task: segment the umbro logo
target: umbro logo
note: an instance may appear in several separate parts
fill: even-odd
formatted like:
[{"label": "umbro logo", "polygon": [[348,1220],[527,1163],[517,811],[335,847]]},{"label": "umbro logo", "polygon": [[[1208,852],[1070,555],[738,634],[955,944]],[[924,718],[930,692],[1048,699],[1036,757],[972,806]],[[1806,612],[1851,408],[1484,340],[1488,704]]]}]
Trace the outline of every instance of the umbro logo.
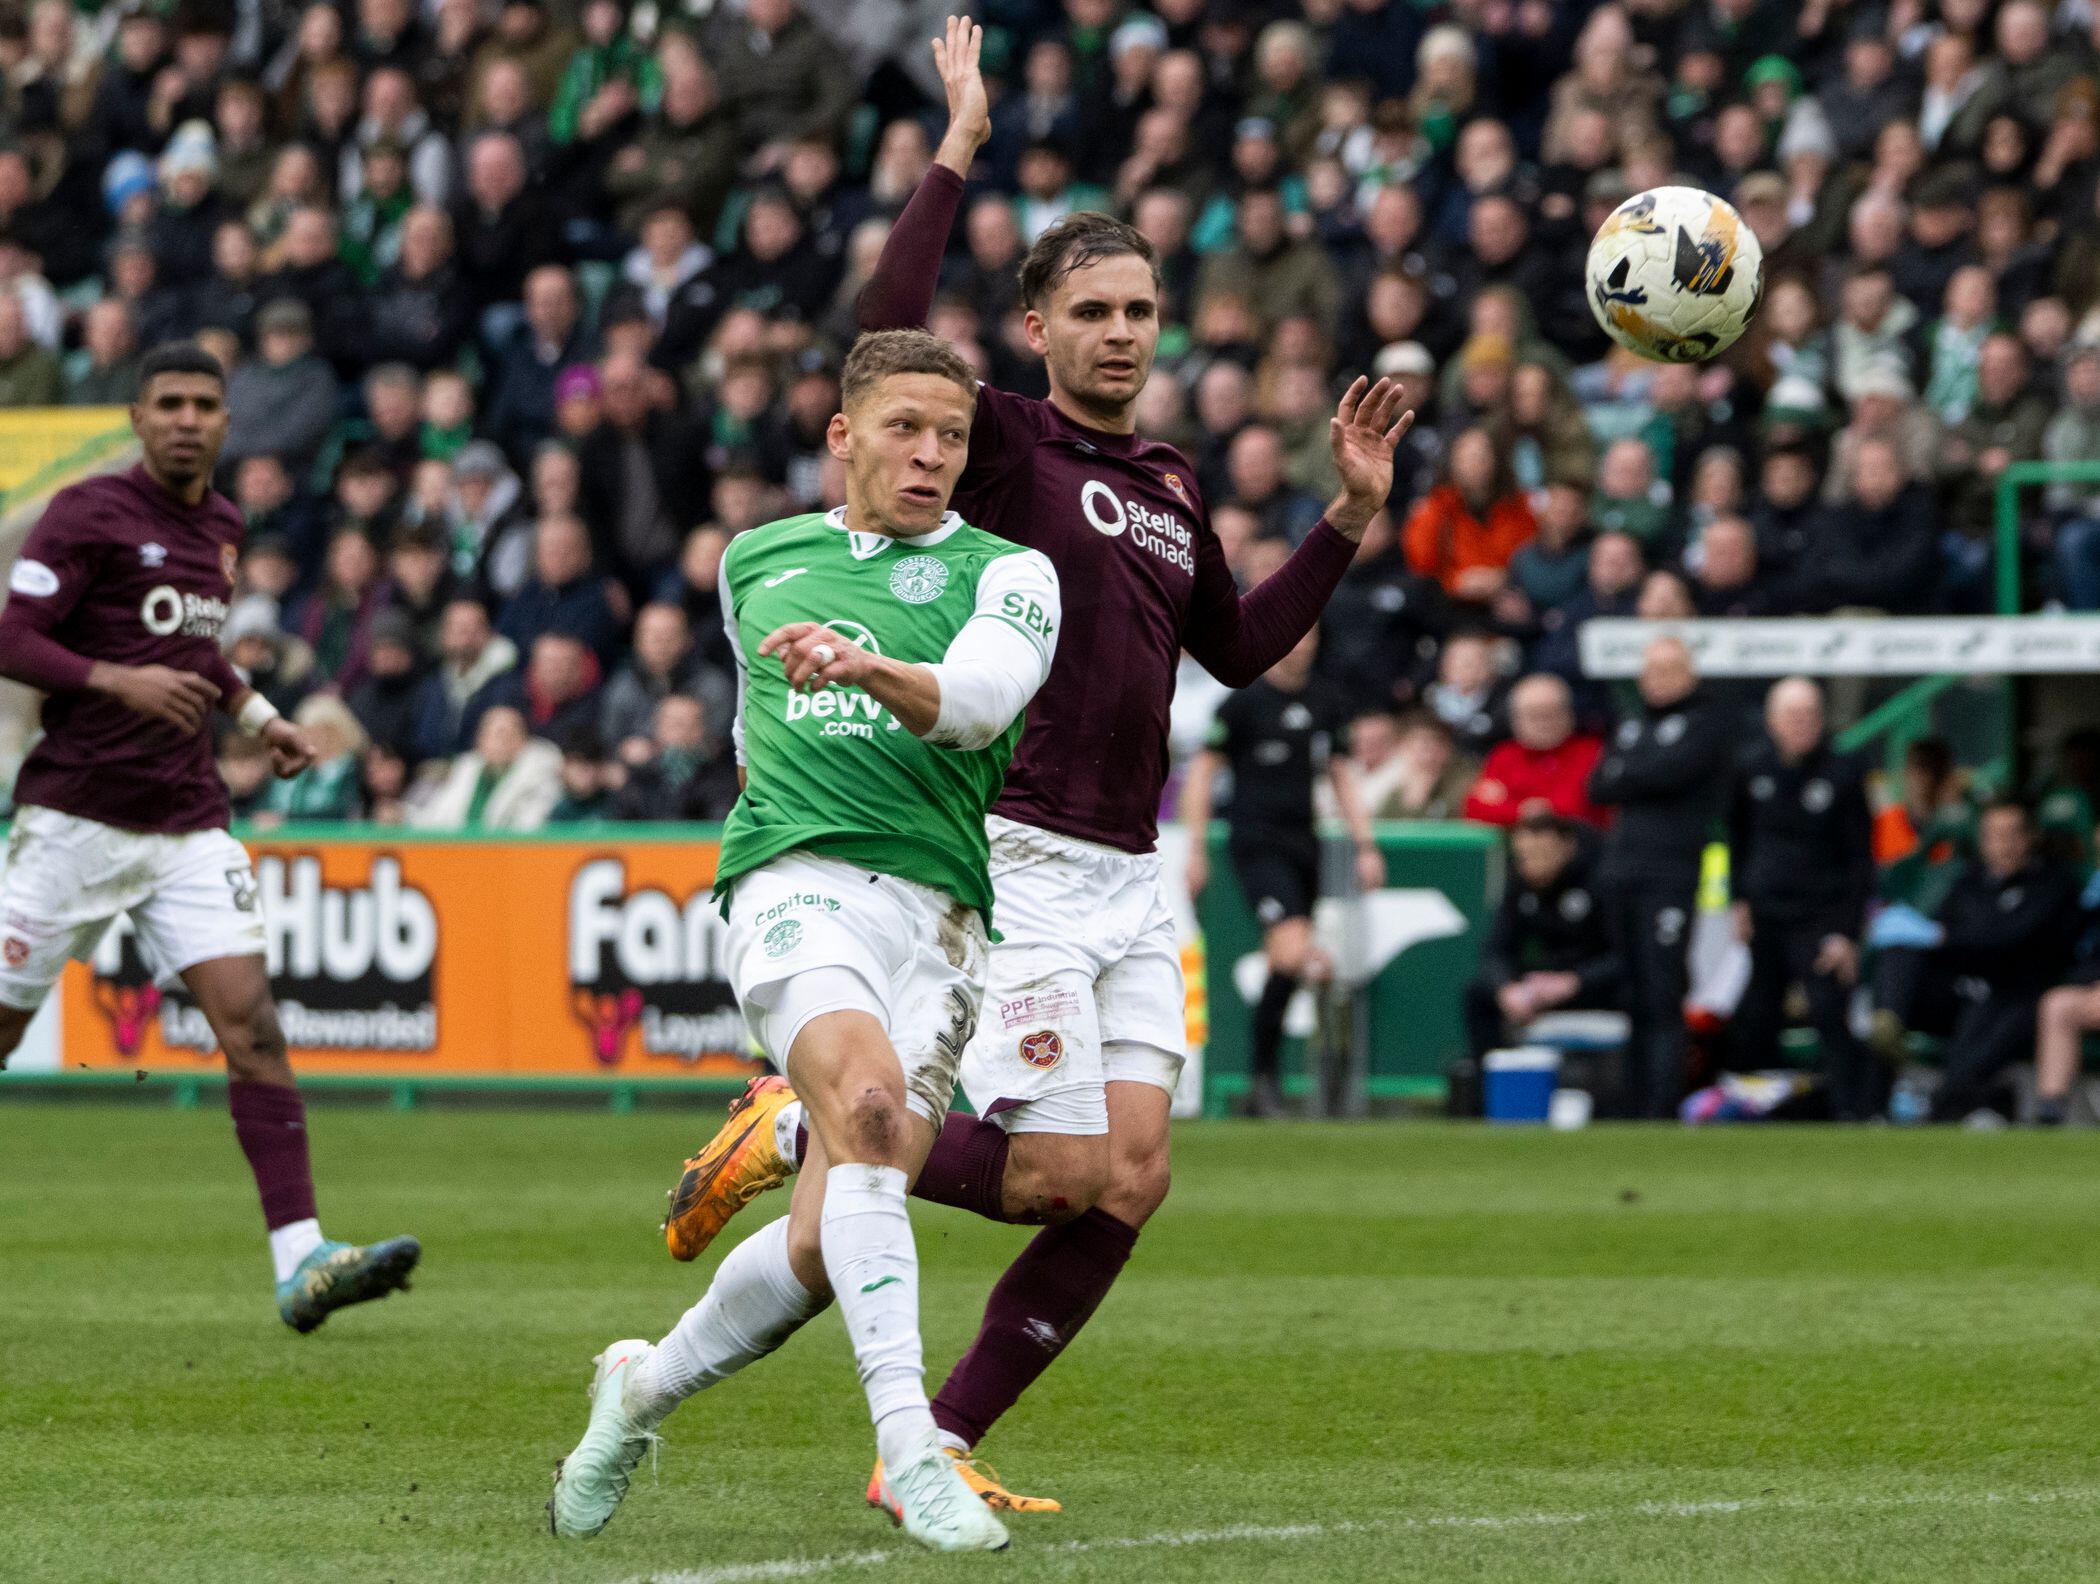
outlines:
[{"label": "umbro logo", "polygon": [[149,542],[139,547],[139,557],[142,564],[148,568],[158,569],[165,564],[169,552],[157,542]]}]

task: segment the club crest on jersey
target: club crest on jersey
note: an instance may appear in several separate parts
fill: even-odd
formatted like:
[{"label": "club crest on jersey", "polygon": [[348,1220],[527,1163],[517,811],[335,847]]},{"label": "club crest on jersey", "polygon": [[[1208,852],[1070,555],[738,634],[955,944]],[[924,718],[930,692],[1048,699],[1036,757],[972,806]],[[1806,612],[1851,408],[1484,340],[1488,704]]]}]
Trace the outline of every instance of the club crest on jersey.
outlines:
[{"label": "club crest on jersey", "polygon": [[1061,1038],[1055,1030],[1043,1029],[1024,1036],[1019,1040],[1018,1053],[1023,1061],[1036,1068],[1047,1069],[1057,1064],[1064,1054]]},{"label": "club crest on jersey", "polygon": [[9,967],[18,968],[24,965],[28,960],[30,949],[28,942],[17,936],[9,936],[4,943],[4,951],[0,951]]},{"label": "club crest on jersey", "polygon": [[1179,475],[1171,472],[1163,474],[1163,481],[1185,507],[1193,511],[1193,503]]},{"label": "club crest on jersey", "polygon": [[913,555],[897,563],[890,576],[889,585],[893,596],[908,604],[917,605],[929,603],[939,597],[949,581],[950,573],[946,563],[931,555]]},{"label": "club crest on jersey", "polygon": [[220,546],[220,555],[222,571],[229,587],[235,586],[236,580],[238,556],[236,548],[230,544]]},{"label": "club crest on jersey", "polygon": [[149,568],[158,569],[165,564],[168,553],[165,547],[156,542],[149,542],[139,547],[139,558],[142,565]]}]

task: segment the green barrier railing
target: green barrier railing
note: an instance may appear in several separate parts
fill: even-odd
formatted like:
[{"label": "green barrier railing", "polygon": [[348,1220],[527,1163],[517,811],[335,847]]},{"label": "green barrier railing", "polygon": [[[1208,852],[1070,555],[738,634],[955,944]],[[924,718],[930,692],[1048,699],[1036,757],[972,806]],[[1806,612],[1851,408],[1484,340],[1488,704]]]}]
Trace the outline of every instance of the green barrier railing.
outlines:
[{"label": "green barrier railing", "polygon": [[2022,488],[2057,483],[2100,483],[2100,459],[2075,462],[2024,461],[2011,463],[1999,474],[1994,495],[1997,614],[2020,615],[2022,606],[2022,560],[2019,527],[2019,493]]}]

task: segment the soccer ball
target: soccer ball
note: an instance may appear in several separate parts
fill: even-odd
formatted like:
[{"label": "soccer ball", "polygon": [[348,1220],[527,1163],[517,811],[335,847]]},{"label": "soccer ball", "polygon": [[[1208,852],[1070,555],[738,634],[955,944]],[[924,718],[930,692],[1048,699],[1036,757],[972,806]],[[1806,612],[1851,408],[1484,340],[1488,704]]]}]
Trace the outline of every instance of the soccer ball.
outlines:
[{"label": "soccer ball", "polygon": [[1666,186],[1642,192],[1620,204],[1603,223],[1590,246],[1586,267],[1587,296],[1599,325],[1615,340],[1646,359],[1671,363],[1709,360],[1735,342],[1754,316],[1762,299],[1762,249],[1756,237],[1730,204],[1710,193],[1690,187]]}]

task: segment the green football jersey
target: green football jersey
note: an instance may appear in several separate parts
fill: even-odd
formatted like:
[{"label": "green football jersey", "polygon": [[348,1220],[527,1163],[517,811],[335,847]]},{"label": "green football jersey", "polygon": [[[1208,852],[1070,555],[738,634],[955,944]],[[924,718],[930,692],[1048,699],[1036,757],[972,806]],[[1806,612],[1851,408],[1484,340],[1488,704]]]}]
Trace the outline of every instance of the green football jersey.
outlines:
[{"label": "green football jersey", "polygon": [[1023,723],[1019,715],[983,749],[947,748],[917,737],[873,697],[858,687],[792,692],[779,657],[757,654],[764,637],[786,624],[813,620],[894,661],[936,664],[973,619],[1002,623],[1027,641],[1046,675],[1060,618],[1056,576],[1045,557],[965,524],[952,513],[931,533],[907,540],[845,529],[843,509],[780,520],[739,535],[729,546],[719,571],[726,623],[739,666],[738,753],[748,779],[722,836],[716,892],[726,898],[738,877],[791,850],[804,849],[945,891],[989,917],[992,898],[985,816],[1000,789]]}]

